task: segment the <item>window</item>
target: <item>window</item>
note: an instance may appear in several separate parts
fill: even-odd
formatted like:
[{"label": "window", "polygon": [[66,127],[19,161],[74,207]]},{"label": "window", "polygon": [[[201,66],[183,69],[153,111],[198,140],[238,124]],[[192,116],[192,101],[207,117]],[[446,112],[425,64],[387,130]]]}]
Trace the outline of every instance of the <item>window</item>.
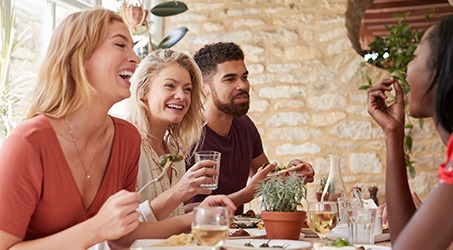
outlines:
[{"label": "window", "polygon": [[[22,71],[27,71],[36,72],[39,66],[40,60],[46,51],[50,40],[53,29],[66,17],[71,13],[98,5],[101,5],[106,8],[116,11],[120,5],[120,2],[116,0],[5,0],[11,2],[11,5],[15,5],[16,13],[16,25],[17,35],[25,30],[29,37],[13,55],[12,62],[11,73]],[[121,104],[117,104],[110,110],[113,115],[121,116],[124,112]]]}]

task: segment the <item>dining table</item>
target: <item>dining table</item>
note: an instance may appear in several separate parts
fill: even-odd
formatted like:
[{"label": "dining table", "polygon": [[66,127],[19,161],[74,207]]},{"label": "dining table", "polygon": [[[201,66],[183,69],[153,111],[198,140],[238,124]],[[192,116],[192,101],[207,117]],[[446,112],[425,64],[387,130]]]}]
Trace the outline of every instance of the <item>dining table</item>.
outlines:
[{"label": "dining table", "polygon": [[[332,240],[330,239],[321,239],[315,234],[307,234],[301,233],[299,240],[300,241],[307,242],[311,244],[312,245],[315,243],[327,243]],[[383,240],[385,241],[380,241],[375,243],[374,245],[379,246],[391,247],[391,241],[389,240]],[[221,247],[220,248],[219,250],[229,250],[229,249]],[[141,249],[146,249],[153,250],[153,248],[138,248]],[[133,250],[138,249],[132,247],[129,249]],[[235,237],[229,237],[229,239],[235,239]],[[168,247],[168,249],[173,249],[170,247]],[[190,247],[189,247],[188,249],[194,249]],[[160,250],[163,248],[162,247],[158,249]],[[260,238],[264,240],[264,237]],[[185,249],[183,248],[177,248],[180,249]]]},{"label": "dining table", "polygon": [[[312,246],[315,243],[327,243],[332,240],[325,238],[327,239],[320,239],[320,238],[316,236],[312,236],[306,237],[306,235],[302,234],[301,233],[301,237],[298,239],[301,241],[309,242]],[[380,246],[384,246],[391,247],[391,241],[389,240],[385,240],[387,241],[376,242],[374,245]],[[222,250],[226,250],[228,249],[222,248],[220,249]]]},{"label": "dining table", "polygon": [[[313,245],[313,243],[319,242],[320,243],[327,243],[332,240],[328,239],[321,239],[317,237],[303,237],[305,238],[301,238],[300,240],[309,242],[310,243]],[[382,246],[386,246],[391,247],[391,242],[389,239],[388,241],[376,242],[375,245]]]}]

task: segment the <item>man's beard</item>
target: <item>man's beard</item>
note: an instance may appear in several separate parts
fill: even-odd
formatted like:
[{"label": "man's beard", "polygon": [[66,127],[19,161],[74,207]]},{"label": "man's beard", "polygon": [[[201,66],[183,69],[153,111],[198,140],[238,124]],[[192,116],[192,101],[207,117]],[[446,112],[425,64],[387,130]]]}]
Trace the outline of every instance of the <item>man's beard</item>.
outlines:
[{"label": "man's beard", "polygon": [[237,96],[246,94],[249,99],[250,97],[247,91],[243,90],[242,90],[231,98],[229,103],[225,103],[221,102],[218,96],[216,91],[210,85],[212,92],[211,90],[214,105],[218,108],[217,109],[223,112],[228,115],[230,115],[234,117],[239,117],[244,115],[248,112],[249,108],[250,101],[245,103],[242,103],[238,104],[234,103],[234,100]]}]

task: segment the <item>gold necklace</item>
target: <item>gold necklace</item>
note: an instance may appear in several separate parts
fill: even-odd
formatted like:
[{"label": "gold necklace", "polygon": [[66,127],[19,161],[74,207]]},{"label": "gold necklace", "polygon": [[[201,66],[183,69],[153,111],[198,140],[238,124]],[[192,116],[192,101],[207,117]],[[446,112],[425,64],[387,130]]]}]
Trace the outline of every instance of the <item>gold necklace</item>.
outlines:
[{"label": "gold necklace", "polygon": [[[85,174],[85,180],[88,181],[92,178],[91,177],[90,172],[100,152],[100,141],[103,136],[104,136],[107,129],[105,128],[104,128],[102,133],[100,135],[97,142],[97,149],[95,154],[88,169],[86,167],[80,156],[80,151],[75,138],[74,138],[72,129],[71,129],[68,120],[67,122],[67,118],[64,118],[65,121],[71,137],[73,143],[74,143],[77,153],[78,158],[84,170]],[[105,127],[106,120],[104,123],[105,124],[101,127]]]}]

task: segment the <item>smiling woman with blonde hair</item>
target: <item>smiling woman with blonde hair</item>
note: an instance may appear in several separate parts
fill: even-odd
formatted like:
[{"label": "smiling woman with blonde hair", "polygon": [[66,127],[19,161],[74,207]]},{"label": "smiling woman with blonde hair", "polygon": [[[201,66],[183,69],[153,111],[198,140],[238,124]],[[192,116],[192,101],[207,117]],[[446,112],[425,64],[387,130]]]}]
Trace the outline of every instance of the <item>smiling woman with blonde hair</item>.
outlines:
[{"label": "smiling woman with blonde hair", "polygon": [[133,50],[133,41],[127,28],[118,14],[105,9],[97,8],[70,14],[53,33],[48,51],[42,62],[27,119],[18,126],[5,141],[0,151],[0,235],[0,249],[16,248],[37,249],[85,249],[103,241],[116,239],[129,233],[139,226],[137,210],[141,196],[135,192],[137,170],[139,156],[140,136],[136,128],[125,120],[108,116],[107,112],[113,104],[130,96],[130,77],[133,73],[139,60]]},{"label": "smiling woman with blonde hair", "polygon": [[[170,49],[155,51],[143,59],[131,80],[132,84],[131,89],[132,93],[128,103],[129,111],[129,120],[137,126],[142,137],[141,154],[139,165],[139,174],[137,180],[138,189],[142,188],[148,181],[155,178],[161,173],[162,169],[158,162],[159,157],[166,154],[178,154],[184,158],[190,155],[191,148],[199,144],[202,133],[203,120],[202,115],[202,101],[203,93],[201,89],[202,76],[196,63],[189,55]],[[209,162],[203,162],[195,164],[193,169],[185,173],[185,166],[184,161],[172,162],[171,167],[162,180],[154,183],[142,192],[144,196],[148,201],[141,204],[140,209],[146,221],[155,221],[184,214],[183,202],[198,194],[210,194],[212,191],[200,187],[201,184],[211,182],[211,178],[205,176],[217,173],[212,169],[203,167],[213,164]]]}]

